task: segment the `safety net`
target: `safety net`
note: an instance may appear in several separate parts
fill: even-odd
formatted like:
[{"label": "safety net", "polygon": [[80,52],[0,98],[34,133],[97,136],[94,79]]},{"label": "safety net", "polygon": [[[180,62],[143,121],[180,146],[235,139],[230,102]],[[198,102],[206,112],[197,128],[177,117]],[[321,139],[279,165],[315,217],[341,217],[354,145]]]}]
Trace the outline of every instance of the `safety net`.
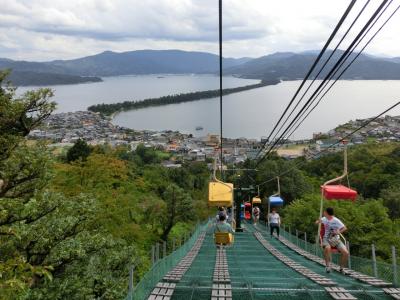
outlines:
[{"label": "safety net", "polygon": [[[358,299],[391,299],[381,288],[375,287],[336,272],[326,274],[323,266],[298,254],[275,238],[271,238],[263,225],[254,226],[249,224],[245,224],[245,231],[241,233],[236,233],[234,244],[225,248],[228,265],[232,298],[241,300],[252,299],[332,299],[323,286],[311,280],[278,259],[259,242],[254,235],[256,231],[260,232],[263,238],[281,254],[310,270],[334,281],[338,287],[343,288]],[[164,259],[155,264],[135,289],[132,299],[147,299],[150,292],[166,273],[176,265],[185,255],[193,245],[201,230],[208,230],[201,248],[196,257],[187,271],[176,285],[171,299],[199,300],[204,299],[211,299],[213,288],[213,277],[217,250],[213,238],[213,227],[210,223],[207,227],[198,228],[190,240],[179,249]],[[314,254],[321,255],[319,247],[299,239],[283,230],[282,235],[300,247]],[[368,271],[364,264],[371,263],[358,258],[352,257],[352,267],[356,267],[362,271]],[[383,269],[379,269],[382,274],[386,274]],[[390,279],[390,274],[385,275]]]},{"label": "safety net", "polygon": [[143,277],[139,283],[135,287],[131,294],[129,292],[126,299],[131,300],[147,299],[147,298],[151,291],[154,287],[163,277],[170,270],[179,263],[179,262],[189,251],[193,246],[201,232],[207,229],[208,224],[198,224],[194,232],[187,242],[167,256],[157,261],[151,268]]},{"label": "safety net", "polygon": [[[392,264],[381,261],[376,261],[376,275],[374,269],[374,263],[372,259],[365,258],[351,255],[349,261],[349,267],[354,270],[367,275],[373,276],[388,282],[395,284],[395,278],[400,279],[400,269],[397,267],[397,278],[396,276]],[[322,250],[320,246],[313,243],[307,242],[303,239],[298,238],[297,236],[293,235],[286,231],[281,230],[281,235],[304,250],[305,250],[322,258],[323,256]],[[338,264],[339,260],[339,254],[333,254],[333,262]],[[263,230],[265,230],[265,226],[263,227],[259,226]]]}]

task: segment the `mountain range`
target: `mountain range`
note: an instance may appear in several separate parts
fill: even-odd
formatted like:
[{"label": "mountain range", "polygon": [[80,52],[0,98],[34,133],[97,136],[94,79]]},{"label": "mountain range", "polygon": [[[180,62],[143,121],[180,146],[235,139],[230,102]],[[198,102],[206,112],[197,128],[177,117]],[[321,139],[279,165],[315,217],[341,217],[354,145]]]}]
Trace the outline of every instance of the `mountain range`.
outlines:
[{"label": "mountain range", "polygon": [[[315,51],[301,52],[303,53],[284,52],[280,52],[254,59],[237,66],[230,67],[225,70],[225,74],[236,75],[244,78],[259,79],[273,79],[290,80],[303,79],[319,53]],[[377,57],[365,54],[360,54],[351,66],[341,77],[341,79],[380,80],[400,80],[400,57],[390,58]],[[329,71],[344,52],[338,49],[333,55],[322,72],[317,76],[313,72],[312,77],[316,77],[320,79],[325,77]],[[333,51],[327,51],[318,66],[323,64]],[[352,61],[359,53],[352,53],[347,61]],[[343,66],[347,66],[347,62]]]},{"label": "mountain range", "polygon": [[[107,51],[95,55],[69,60],[57,60],[45,62],[18,61],[0,58],[0,69],[12,69],[9,79],[16,85],[44,85],[63,84],[101,81],[101,77],[108,76],[158,74],[186,74],[190,73],[197,74],[218,73],[219,57],[212,53],[175,50],[139,50],[119,53]],[[270,80],[294,80],[303,78],[317,56],[318,51],[308,51],[300,53],[280,52],[256,58],[223,58],[224,74],[246,78]],[[342,79],[400,79],[400,57],[386,58],[361,54],[344,75]],[[335,61],[344,51],[337,51],[333,57]],[[326,73],[322,72],[317,78],[322,78]],[[328,67],[333,66],[329,62]]]}]

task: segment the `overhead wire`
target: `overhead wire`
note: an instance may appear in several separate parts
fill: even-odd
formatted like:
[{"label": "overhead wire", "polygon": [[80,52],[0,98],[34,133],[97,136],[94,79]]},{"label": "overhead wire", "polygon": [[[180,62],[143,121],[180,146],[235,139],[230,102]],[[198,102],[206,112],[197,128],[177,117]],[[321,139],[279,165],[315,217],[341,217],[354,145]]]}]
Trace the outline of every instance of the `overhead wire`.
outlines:
[{"label": "overhead wire", "polygon": [[[314,100],[320,96],[324,90],[324,89],[336,75],[341,68],[346,62],[347,60],[359,45],[373,27],[382,16],[384,12],[385,12],[392,2],[394,0],[390,0],[390,1],[386,7],[382,10],[380,14],[370,26],[368,30],[364,33],[363,37],[359,40],[353,48],[352,50],[342,62],[332,75],[325,84],[320,91],[319,91]],[[383,27],[381,27],[376,34],[372,37],[370,39],[364,47],[359,51],[355,57],[349,64],[341,73],[336,79],[334,83],[332,85],[339,79],[341,75],[345,72],[361,53],[369,43],[373,40],[376,35]],[[311,106],[314,101],[312,101],[308,107],[307,108],[307,109]],[[325,95],[328,91],[327,91],[323,94]],[[306,112],[303,112],[303,116],[304,114]],[[390,15],[389,20],[391,17]]]},{"label": "overhead wire", "polygon": [[321,88],[330,77],[335,71],[341,63],[347,56],[347,55],[351,50],[352,48],[357,42],[368,28],[370,24],[374,21],[376,17],[388,1],[389,0],[383,0],[379,7],[375,11],[368,21],[363,27],[361,31],[358,33],[356,37],[350,45],[344,52],[335,64],[321,83],[293,119],[284,131],[263,156],[261,159],[259,159],[256,165],[257,166],[263,161],[286,134],[289,129],[298,118],[315,96]]},{"label": "overhead wire", "polygon": [[318,78],[333,56],[337,50],[357,21],[368,5],[370,1],[371,0],[368,0],[364,5],[346,31],[335,47],[331,52],[329,56],[325,61],[323,65],[320,68],[318,72],[314,77],[313,79],[298,101],[294,108],[293,107],[290,113],[282,124],[271,140],[274,140],[279,133],[280,133],[283,128],[295,111],[300,104],[303,99]]},{"label": "overhead wire", "polygon": [[[321,156],[322,155],[329,151],[330,148],[334,147],[339,144],[346,140],[350,137],[355,133],[359,131],[378,119],[382,116],[396,107],[400,105],[400,101],[399,101],[394,104],[379,114],[372,118],[368,119],[361,125],[334,143],[328,146],[325,150],[321,151],[315,155],[311,156],[310,159],[314,159]],[[258,186],[260,186],[276,179],[277,176],[280,177],[287,174],[296,169],[301,165],[305,163],[305,161],[301,161],[301,162],[296,164],[291,168],[290,168],[283,172],[257,185]]]},{"label": "overhead wire", "polygon": [[313,64],[305,76],[302,82],[296,91],[294,95],[287,106],[270,133],[261,149],[257,153],[256,157],[258,157],[262,150],[268,142],[274,132],[295,100],[297,96],[321,59],[329,45],[334,38],[350,12],[357,0],[352,0],[343,14],[324,46],[315,60]]},{"label": "overhead wire", "polygon": [[400,4],[392,13],[369,40],[351,61],[341,72],[335,79],[333,83],[330,86],[319,99],[317,103],[307,115],[306,117],[308,116],[310,112],[315,109],[315,108],[321,101],[324,97],[330,90],[341,77],[349,68],[354,62],[362,53],[365,49],[376,36],[390,20],[400,8]]},{"label": "overhead wire", "polygon": [[[314,101],[312,101],[305,111],[300,115],[301,121],[298,122],[296,126],[296,123],[294,123],[289,130],[293,130],[285,137],[285,140],[289,139],[293,134],[316,108],[331,89],[342,76],[350,67],[362,53],[365,49],[376,36],[390,20],[400,8],[400,4],[390,15],[386,20],[380,27],[371,37],[359,52],[355,56],[350,62],[340,73],[335,79],[333,83],[329,87],[322,95],[314,106],[307,113],[307,110],[315,101],[319,96],[321,92],[315,97]],[[379,17],[380,18],[386,10],[389,7],[393,0],[391,0],[389,3],[381,13]],[[329,84],[330,80],[335,76],[337,72],[332,75],[332,78],[328,80],[328,82],[325,87]],[[374,23],[371,25],[370,30],[372,27],[378,20],[377,18]],[[367,33],[363,36],[365,37]],[[360,44],[358,42],[357,46]]]},{"label": "overhead wire", "polygon": [[223,87],[222,70],[223,66],[222,65],[222,0],[219,0],[219,88],[220,110],[220,167],[221,177],[222,179],[223,165]]},{"label": "overhead wire", "polygon": [[313,100],[316,95],[320,92],[321,88],[324,88],[327,81],[331,79],[331,78],[343,64],[347,58],[351,55],[354,50],[354,46],[360,39],[362,35],[362,39],[366,36],[364,34],[367,29],[370,30],[370,26],[371,22],[375,19],[377,15],[382,9],[388,0],[384,0],[357,36],[346,50],[338,60],[327,76],[326,76],[322,82],[314,92],[307,102],[303,106],[291,123],[286,129],[284,133],[282,133],[278,140],[275,141],[274,145],[271,146],[267,153],[268,154],[282,138],[286,133],[289,128],[297,121],[299,117],[303,112],[305,108],[308,108],[309,103]]}]

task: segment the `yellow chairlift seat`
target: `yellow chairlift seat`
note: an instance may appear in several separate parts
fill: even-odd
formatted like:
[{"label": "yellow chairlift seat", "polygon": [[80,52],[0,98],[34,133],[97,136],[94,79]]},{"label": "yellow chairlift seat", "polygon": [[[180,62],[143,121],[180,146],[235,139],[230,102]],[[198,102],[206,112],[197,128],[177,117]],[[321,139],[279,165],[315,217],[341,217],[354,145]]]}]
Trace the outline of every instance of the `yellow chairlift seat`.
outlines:
[{"label": "yellow chairlift seat", "polygon": [[253,205],[256,204],[261,204],[262,202],[260,198],[261,197],[253,197],[252,200]]},{"label": "yellow chairlift seat", "polygon": [[216,232],[215,234],[214,232],[214,238],[215,244],[220,245],[229,245],[233,243],[234,241],[234,235],[231,233],[220,232]]},{"label": "yellow chairlift seat", "polygon": [[209,206],[217,206],[232,207],[233,203],[233,192],[234,188],[232,183],[227,183],[216,181],[209,183],[209,200],[208,202]]}]

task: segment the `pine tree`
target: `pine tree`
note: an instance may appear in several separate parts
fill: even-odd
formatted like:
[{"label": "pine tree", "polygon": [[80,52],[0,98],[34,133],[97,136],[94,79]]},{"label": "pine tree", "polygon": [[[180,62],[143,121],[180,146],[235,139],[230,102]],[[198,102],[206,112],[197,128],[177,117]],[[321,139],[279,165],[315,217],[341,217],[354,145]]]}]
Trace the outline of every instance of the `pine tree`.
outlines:
[{"label": "pine tree", "polygon": [[71,162],[79,160],[86,161],[87,157],[90,155],[91,151],[91,147],[84,140],[80,139],[78,139],[75,143],[73,147],[68,150],[67,155],[67,162]]}]

